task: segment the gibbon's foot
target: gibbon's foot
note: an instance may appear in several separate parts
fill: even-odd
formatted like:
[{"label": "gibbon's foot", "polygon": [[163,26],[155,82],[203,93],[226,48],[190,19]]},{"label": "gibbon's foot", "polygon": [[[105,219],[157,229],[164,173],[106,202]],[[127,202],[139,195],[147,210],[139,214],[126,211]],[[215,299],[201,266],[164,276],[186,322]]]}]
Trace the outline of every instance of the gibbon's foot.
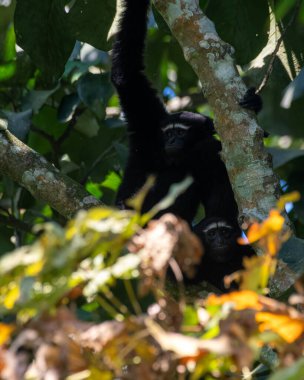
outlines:
[{"label": "gibbon's foot", "polygon": [[252,110],[253,111],[257,114],[260,110],[261,111],[263,105],[262,100],[259,94],[256,94],[256,89],[253,87],[252,87],[248,89],[243,98],[239,103],[239,105],[246,109]]},{"label": "gibbon's foot", "polygon": [[[263,104],[261,96],[255,92],[256,90],[253,86],[246,91],[246,92],[243,98],[239,103],[240,106],[246,109],[252,110],[253,111],[257,114],[261,111]],[[266,131],[264,131],[264,137],[268,137],[269,133]]]}]

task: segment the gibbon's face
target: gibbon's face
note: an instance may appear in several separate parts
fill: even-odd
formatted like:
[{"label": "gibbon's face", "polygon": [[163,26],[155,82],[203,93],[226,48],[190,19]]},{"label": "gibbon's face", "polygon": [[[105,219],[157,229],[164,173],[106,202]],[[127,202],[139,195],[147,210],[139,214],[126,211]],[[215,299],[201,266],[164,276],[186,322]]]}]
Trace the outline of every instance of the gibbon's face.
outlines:
[{"label": "gibbon's face", "polygon": [[183,160],[189,156],[189,152],[191,152],[200,141],[204,139],[204,135],[202,134],[203,128],[195,126],[191,126],[179,123],[174,123],[164,126],[161,130],[163,139],[164,149],[168,163],[172,165],[176,165],[180,164]]},{"label": "gibbon's face", "polygon": [[238,234],[234,228],[224,221],[216,221],[210,223],[203,227],[203,229],[199,231],[203,244],[205,247],[205,253],[209,258],[218,263],[223,263],[227,262],[233,258],[235,253],[235,249],[237,245],[236,238],[237,240]]},{"label": "gibbon's face", "polygon": [[190,112],[183,111],[177,113],[169,114],[162,122],[161,130],[164,149],[168,163],[173,164],[180,164],[181,161],[188,157],[188,153],[192,151],[203,140],[212,138],[215,132],[212,120],[204,115]]},{"label": "gibbon's face", "polygon": [[188,131],[190,127],[182,124],[177,123],[175,124],[169,124],[162,128],[162,133],[165,151],[167,156],[173,158],[180,155],[184,150],[186,143]]}]

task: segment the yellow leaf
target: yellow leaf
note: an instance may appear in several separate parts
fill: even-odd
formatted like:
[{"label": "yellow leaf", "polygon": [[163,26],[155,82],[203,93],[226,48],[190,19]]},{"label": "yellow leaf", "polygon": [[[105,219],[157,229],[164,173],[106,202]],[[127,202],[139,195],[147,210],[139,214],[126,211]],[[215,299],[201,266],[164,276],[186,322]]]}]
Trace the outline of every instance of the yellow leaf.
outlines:
[{"label": "yellow leaf", "polygon": [[271,210],[270,211],[269,216],[264,223],[267,228],[269,232],[279,232],[282,230],[284,223],[284,217],[280,214],[278,210],[273,209]]},{"label": "yellow leaf", "polygon": [[15,303],[19,298],[20,294],[20,290],[19,285],[16,285],[18,284],[12,282],[12,283],[9,284],[8,290],[4,300],[4,305],[7,309],[11,309],[14,307]]},{"label": "yellow leaf", "polygon": [[256,320],[259,325],[259,330],[262,332],[270,330],[276,333],[283,339],[288,343],[292,343],[296,340],[303,334],[304,330],[304,320],[297,318],[293,318],[288,315],[284,315],[267,312],[258,312],[256,315]]},{"label": "yellow leaf", "polygon": [[99,379],[108,380],[112,380],[113,378],[113,373],[109,371],[102,371],[95,367],[90,367],[90,374],[88,378],[88,380],[101,380]]},{"label": "yellow leaf", "polygon": [[269,216],[266,220],[259,224],[257,223],[252,224],[249,229],[247,233],[247,236],[249,243],[253,243],[271,234],[281,232],[282,229],[284,224],[284,219],[277,210],[274,209],[270,211]]},{"label": "yellow leaf", "polygon": [[[253,223],[250,227],[247,232],[247,239],[243,239],[239,239],[239,243],[242,244],[254,243],[255,242],[261,238],[261,227],[259,223]],[[242,240],[245,242],[241,243]]]},{"label": "yellow leaf", "polygon": [[0,323],[0,346],[6,343],[10,337],[15,328],[15,326],[2,323]]},{"label": "yellow leaf", "polygon": [[26,268],[25,273],[28,276],[34,276],[41,272],[42,269],[44,264],[43,260],[42,260],[37,261],[37,262],[30,265]]},{"label": "yellow leaf", "polygon": [[245,257],[243,261],[244,269],[240,272],[241,280],[241,290],[249,290],[257,292],[263,292],[267,285],[270,277],[272,276],[276,267],[276,260],[269,255],[265,255],[261,256],[256,256],[249,258]]},{"label": "yellow leaf", "polygon": [[141,213],[142,206],[147,195],[154,185],[156,180],[156,176],[150,175],[152,176],[149,176],[145,183],[139,191],[126,202],[128,206],[132,208],[139,213]]},{"label": "yellow leaf", "polygon": [[286,194],[280,197],[280,198],[277,203],[277,208],[281,211],[283,211],[285,207],[285,204],[289,202],[295,202],[299,200],[300,200],[301,197],[299,192],[295,191],[292,192],[287,194]]},{"label": "yellow leaf", "polygon": [[253,291],[247,290],[237,291],[226,294],[219,296],[212,294],[208,297],[206,302],[208,306],[213,306],[222,305],[228,302],[234,304],[234,309],[239,310],[248,309],[246,308],[257,310],[261,310],[262,306],[259,302],[259,295]]}]

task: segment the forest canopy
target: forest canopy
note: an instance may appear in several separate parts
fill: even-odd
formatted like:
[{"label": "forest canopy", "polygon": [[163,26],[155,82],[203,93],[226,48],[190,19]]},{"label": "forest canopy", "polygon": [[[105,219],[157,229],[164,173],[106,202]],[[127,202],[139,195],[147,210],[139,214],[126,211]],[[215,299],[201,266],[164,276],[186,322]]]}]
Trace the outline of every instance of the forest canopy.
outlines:
[{"label": "forest canopy", "polygon": [[[123,177],[128,155],[128,135],[118,96],[111,82],[111,50],[117,29],[123,1],[103,0],[0,0],[0,328],[0,379],[47,379],[51,373],[54,379],[189,379],[226,379],[230,378],[286,380],[303,377],[304,316],[303,312],[304,234],[304,5],[302,0],[181,0],[156,0],[149,15],[145,60],[147,75],[170,112],[189,111],[205,114],[220,124],[218,88],[205,86],[210,78],[201,79],[205,69],[194,65],[205,62],[200,50],[186,53],[184,41],[191,41],[191,24],[188,30],[184,10],[192,9],[193,17],[206,17],[214,23],[215,30],[237,68],[237,73],[248,88],[254,86],[263,99],[263,110],[257,115],[258,124],[269,136],[264,139],[265,154],[271,156],[274,173],[263,173],[268,178],[278,178],[279,190],[274,188],[271,179],[260,192],[255,191],[254,170],[247,169],[249,180],[245,190],[240,188],[236,173],[252,152],[236,150],[248,136],[237,127],[229,132],[225,126],[215,124],[224,147],[223,155],[242,214],[246,214],[246,193],[250,202],[249,218],[243,220],[248,239],[239,243],[253,243],[259,255],[244,261],[244,269],[226,280],[238,283],[239,290],[223,295],[208,286],[188,289],[180,278],[180,273],[191,272],[204,253],[187,225],[170,213],[155,221],[153,216],[175,200],[187,183],[171,188],[164,201],[143,216],[139,211],[145,195],[145,189],[132,199],[132,209],[120,211],[115,206],[115,198]],[[245,146],[257,154],[256,146],[264,150],[261,136]],[[173,273],[174,283],[166,283],[167,268]],[[205,210],[200,207],[193,223],[202,219]],[[173,10],[177,6],[181,15],[178,21]]]}]

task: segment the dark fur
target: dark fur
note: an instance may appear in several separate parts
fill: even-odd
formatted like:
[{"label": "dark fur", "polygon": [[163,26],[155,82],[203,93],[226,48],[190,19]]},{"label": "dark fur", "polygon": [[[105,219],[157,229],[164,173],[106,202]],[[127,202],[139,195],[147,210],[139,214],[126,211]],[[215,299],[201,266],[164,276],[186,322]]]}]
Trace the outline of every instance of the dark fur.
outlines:
[{"label": "dark fur", "polygon": [[[224,292],[228,290],[224,285],[224,277],[243,268],[243,261],[244,257],[250,257],[256,254],[254,251],[249,245],[238,245],[237,240],[242,234],[240,227],[230,226],[229,221],[222,218],[212,217],[214,218],[206,218],[194,227],[194,232],[200,237],[202,244],[205,249],[205,252],[200,265],[197,269],[196,276],[187,282],[198,283],[205,280]],[[218,227],[215,232],[217,235],[210,238],[206,231],[212,224],[224,223],[229,227]],[[230,288],[231,289],[237,287],[234,282]]]},{"label": "dark fur", "polygon": [[[149,0],[125,0],[126,8],[123,14],[113,51],[112,80],[118,92],[122,108],[128,123],[130,151],[123,181],[117,196],[117,203],[121,205],[141,188],[150,174],[157,174],[157,183],[148,195],[143,207],[143,211],[147,211],[167,194],[169,187],[174,183],[179,182],[189,175],[193,176],[194,182],[186,192],[177,199],[173,207],[165,211],[171,211],[185,219],[191,223],[200,201],[204,204],[207,217],[216,215],[235,219],[237,215],[237,209],[225,167],[219,156],[221,145],[213,136],[215,132],[212,120],[203,115],[187,112],[169,114],[144,74],[143,54],[149,4]],[[178,164],[170,163],[165,151],[161,127],[172,123],[181,123],[190,126],[188,142],[181,153]]]},{"label": "dark fur", "polygon": [[[170,186],[174,183],[182,181],[187,175],[191,175],[195,181],[176,201],[166,212],[172,212],[191,223],[201,201],[204,206],[206,218],[218,217],[228,221],[239,236],[240,231],[237,220],[238,210],[225,166],[220,157],[221,143],[214,138],[215,131],[212,120],[206,116],[194,113],[184,112],[169,114],[145,75],[143,62],[144,46],[147,29],[147,16],[149,5],[149,0],[125,0],[126,7],[120,21],[120,28],[113,48],[112,81],[118,92],[122,109],[127,120],[129,136],[129,156],[123,180],[117,196],[117,204],[125,208],[125,201],[136,193],[143,185],[149,175],[155,174],[157,179],[155,184],[147,196],[143,206],[143,212],[147,211],[167,194]],[[174,156],[169,155],[165,139],[161,128],[174,123],[190,126],[183,141],[183,145]],[[253,95],[244,98],[242,106],[258,111],[259,106],[254,103],[261,100]],[[220,269],[217,277],[222,277]],[[200,237],[199,226],[196,231]]]}]

